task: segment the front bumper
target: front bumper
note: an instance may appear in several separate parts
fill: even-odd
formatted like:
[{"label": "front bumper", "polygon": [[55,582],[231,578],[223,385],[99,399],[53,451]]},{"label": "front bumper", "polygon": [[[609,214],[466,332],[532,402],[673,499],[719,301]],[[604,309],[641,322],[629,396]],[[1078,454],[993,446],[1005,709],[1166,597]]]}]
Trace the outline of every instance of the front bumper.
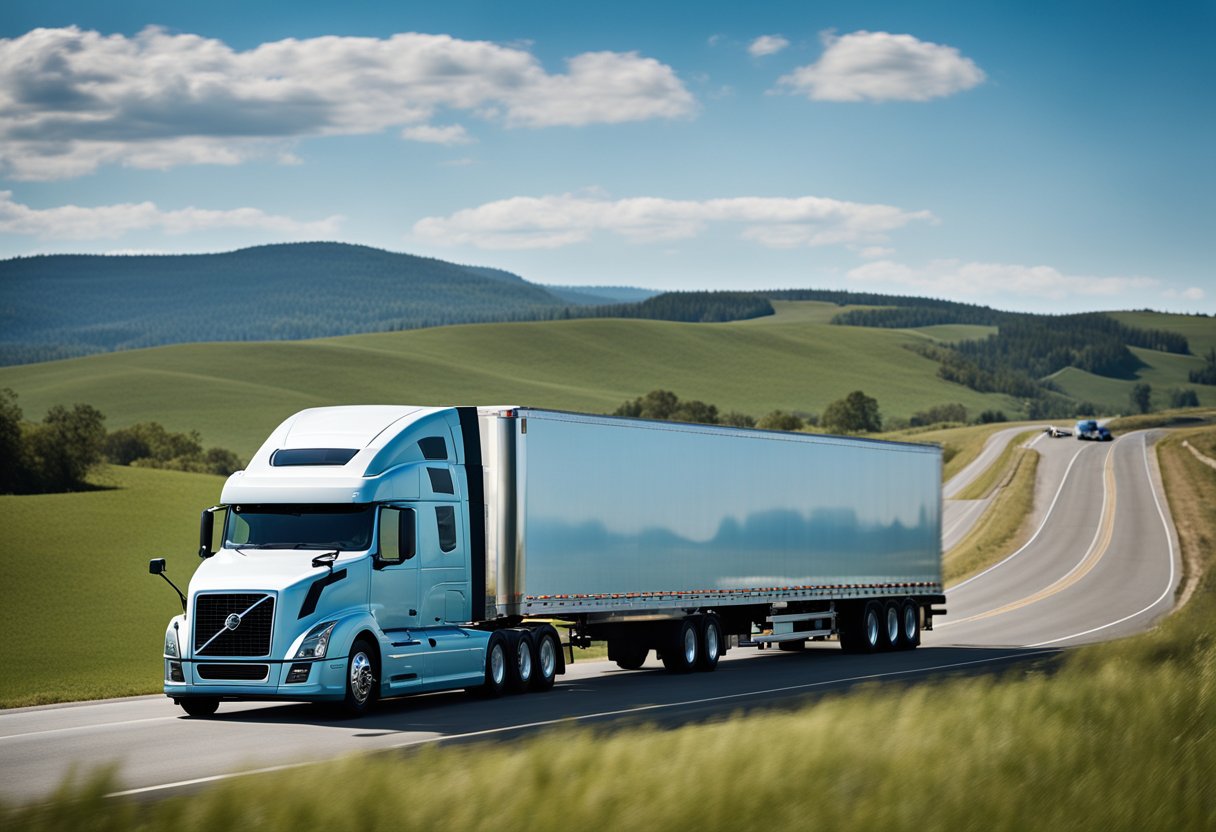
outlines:
[{"label": "front bumper", "polygon": [[[331,701],[344,699],[346,691],[346,657],[334,657],[308,662],[291,661],[207,660],[181,660],[165,656],[164,694],[175,699],[191,697],[216,697],[224,699],[266,699],[308,701]],[[302,682],[289,682],[288,677],[299,678],[305,665],[308,673]],[[173,681],[178,668],[182,682]]]}]

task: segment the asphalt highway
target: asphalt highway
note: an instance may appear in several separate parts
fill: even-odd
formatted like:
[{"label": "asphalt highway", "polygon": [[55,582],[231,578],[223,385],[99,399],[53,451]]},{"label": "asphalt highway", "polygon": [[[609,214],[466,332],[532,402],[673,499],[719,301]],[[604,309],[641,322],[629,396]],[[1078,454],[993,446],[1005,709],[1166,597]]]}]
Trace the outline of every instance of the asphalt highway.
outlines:
[{"label": "asphalt highway", "polygon": [[642,671],[622,671],[607,661],[577,661],[552,692],[477,702],[457,692],[383,702],[368,718],[340,721],[312,705],[224,703],[213,719],[191,719],[162,695],[0,712],[0,801],[35,801],[53,792],[69,771],[116,763],[122,785],[116,793],[151,798],[192,789],[228,777],[319,762],[351,752],[404,748],[429,743],[511,738],[555,725],[637,721],[678,724],[755,708],[795,706],[816,695],[865,682],[910,684],[951,674],[985,673],[1021,662],[1048,658],[1066,646],[1143,631],[1170,609],[1179,574],[1177,546],[1150,451],[1155,433],[1139,432],[1102,444],[1063,439],[1037,441],[1040,453],[1034,538],[1002,563],[948,591],[948,612],[916,651],[870,655],[846,655],[833,643],[814,644],[797,653],[741,648],[730,651],[714,673],[672,676],[652,656]]}]

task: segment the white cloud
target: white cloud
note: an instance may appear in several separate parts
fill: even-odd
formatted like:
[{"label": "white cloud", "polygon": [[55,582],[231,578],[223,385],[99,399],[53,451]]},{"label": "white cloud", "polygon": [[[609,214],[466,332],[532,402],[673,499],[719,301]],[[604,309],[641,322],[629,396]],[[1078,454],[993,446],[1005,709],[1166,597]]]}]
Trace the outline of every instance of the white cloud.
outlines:
[{"label": "white cloud", "polygon": [[384,39],[332,36],[265,43],[241,52],[219,40],[149,28],[132,37],[71,28],[34,30],[16,39],[0,39],[0,170],[22,179],[50,179],[82,175],[106,163],[158,169],[186,163],[235,164],[256,156],[283,154],[285,145],[303,136],[375,133],[391,127],[426,128],[439,112],[459,111],[515,127],[576,126],[692,116],[697,103],[670,66],[634,53],[593,52],[570,57],[565,73],[549,73],[525,47],[405,32]]},{"label": "white cloud", "polygon": [[1055,301],[1076,297],[1097,298],[1115,298],[1128,293],[1156,289],[1161,282],[1154,278],[1138,276],[1099,276],[1069,275],[1049,266],[1030,266],[1011,264],[968,262],[949,259],[933,261],[919,268],[888,260],[867,263],[846,273],[850,281],[870,287],[894,288],[901,287],[936,296],[957,299],[975,299],[999,296],[1032,298]]},{"label": "white cloud", "polygon": [[90,207],[71,205],[38,209],[13,201],[11,191],[0,191],[0,233],[51,239],[77,240],[117,238],[134,231],[154,230],[173,235],[216,229],[239,229],[315,237],[332,236],[344,218],[337,215],[318,221],[305,222],[247,207],[225,210],[213,210],[190,207],[184,209],[164,211],[151,202],[118,204]]},{"label": "white cloud", "polygon": [[928,211],[909,212],[888,205],[855,203],[810,196],[794,198],[742,197],[696,201],[641,197],[612,200],[595,193],[509,198],[462,210],[446,217],[428,217],[417,222],[412,229],[417,236],[438,243],[493,249],[557,248],[584,242],[597,232],[609,232],[639,243],[695,238],[713,224],[742,226],[741,237],[768,247],[783,248],[883,241],[888,233],[915,221],[936,221]]},{"label": "white cloud", "polygon": [[857,249],[858,256],[864,259],[871,260],[889,257],[895,253],[895,249],[881,246],[865,246]]},{"label": "white cloud", "polygon": [[1197,287],[1189,287],[1181,291],[1171,288],[1163,292],[1163,297],[1170,299],[1179,299],[1191,301],[1202,301],[1206,296],[1204,289]]},{"label": "white cloud", "polygon": [[754,57],[760,57],[775,54],[787,48],[790,44],[789,40],[780,35],[762,35],[753,40],[748,47],[748,52]]},{"label": "white cloud", "polygon": [[911,35],[860,31],[838,37],[830,32],[823,34],[825,50],[817,62],[797,69],[779,79],[778,84],[813,100],[842,102],[899,100],[906,101],[922,101],[951,95],[974,87],[986,80],[984,72],[955,48],[919,40]]},{"label": "white cloud", "polygon": [[472,143],[476,140],[469,136],[465,128],[461,125],[436,126],[432,125],[421,125],[413,127],[405,128],[401,134],[403,138],[415,141],[448,145],[459,145]]}]

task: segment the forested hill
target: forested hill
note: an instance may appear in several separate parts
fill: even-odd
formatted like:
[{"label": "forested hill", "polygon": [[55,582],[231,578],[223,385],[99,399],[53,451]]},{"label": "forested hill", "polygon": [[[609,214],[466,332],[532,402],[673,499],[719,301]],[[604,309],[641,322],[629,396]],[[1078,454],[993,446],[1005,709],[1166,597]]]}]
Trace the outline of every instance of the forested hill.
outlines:
[{"label": "forested hill", "polygon": [[182,342],[298,339],[459,323],[558,317],[570,302],[513,274],[496,269],[460,266],[445,261],[345,244],[303,243],[261,246],[222,254],[180,255],[48,255],[0,261],[0,364],[24,363],[100,352]]}]

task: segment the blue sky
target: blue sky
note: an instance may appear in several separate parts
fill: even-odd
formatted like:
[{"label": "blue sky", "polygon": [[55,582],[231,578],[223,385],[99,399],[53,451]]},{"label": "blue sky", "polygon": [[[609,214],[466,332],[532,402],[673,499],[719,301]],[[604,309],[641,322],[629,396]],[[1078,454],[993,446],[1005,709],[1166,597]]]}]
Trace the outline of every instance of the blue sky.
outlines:
[{"label": "blue sky", "polygon": [[819,287],[920,294],[1033,311],[1139,308],[1216,313],[1216,96],[1216,4],[1089,2],[1047,4],[798,2],[784,3],[318,3],[19,2],[0,17],[0,258],[46,252],[197,252],[295,240],[331,239],[504,268],[541,283],[640,285],[657,289]]}]

